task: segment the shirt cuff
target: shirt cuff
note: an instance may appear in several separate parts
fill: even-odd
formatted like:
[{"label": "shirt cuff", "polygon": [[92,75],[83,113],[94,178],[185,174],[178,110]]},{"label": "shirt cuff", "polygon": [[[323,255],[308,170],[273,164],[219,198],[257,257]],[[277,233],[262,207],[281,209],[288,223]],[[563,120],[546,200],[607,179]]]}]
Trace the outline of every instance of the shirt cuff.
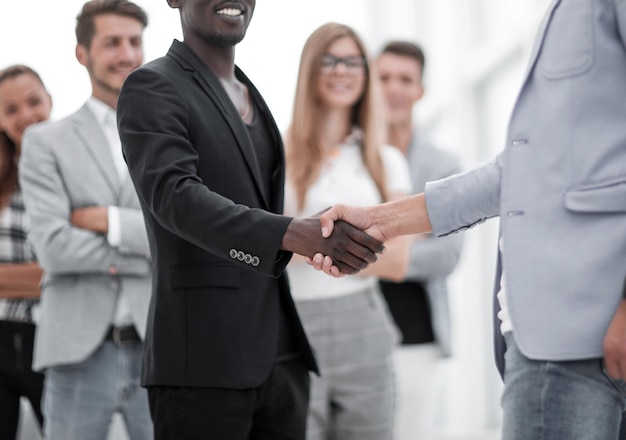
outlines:
[{"label": "shirt cuff", "polygon": [[622,293],[622,296],[625,300],[626,298],[626,279],[625,277]]},{"label": "shirt cuff", "polygon": [[119,247],[121,243],[121,227],[120,212],[118,207],[114,206],[109,206],[107,211],[108,219],[108,230],[107,239],[109,243],[112,247]]}]

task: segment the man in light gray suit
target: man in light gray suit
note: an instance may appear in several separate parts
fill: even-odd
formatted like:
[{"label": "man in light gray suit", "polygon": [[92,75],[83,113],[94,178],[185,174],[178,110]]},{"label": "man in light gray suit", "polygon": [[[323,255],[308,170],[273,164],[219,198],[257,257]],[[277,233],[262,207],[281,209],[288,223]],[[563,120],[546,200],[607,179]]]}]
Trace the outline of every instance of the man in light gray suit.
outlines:
[{"label": "man in light gray suit", "polygon": [[143,63],[142,36],[148,17],[140,7],[125,0],[95,0],[86,3],[77,18],[77,59],[87,68],[92,86],[92,96],[77,112],[57,122],[38,125],[25,134],[20,162],[20,183],[31,224],[32,241],[43,270],[41,313],[35,338],[33,368],[46,373],[44,390],[45,438],[49,440],[88,439],[105,439],[114,413],[121,412],[126,422],[127,431],[132,439],[147,440],[153,436],[146,391],[140,387],[141,358],[151,287],[151,264],[146,231],[139,203],[123,159],[116,123],[116,108],[120,89],[127,75]]},{"label": "man in light gray suit", "polygon": [[[622,389],[626,375],[626,308],[624,280],[626,269],[626,0],[553,0],[543,21],[509,125],[505,149],[492,160],[466,172],[427,184],[425,193],[376,207],[363,208],[335,207],[322,216],[324,236],[331,232],[333,219],[343,218],[381,241],[400,234],[432,231],[441,236],[470,227],[492,217],[500,216],[500,254],[501,268],[496,286],[496,354],[505,385],[502,398],[503,414],[503,440],[566,439],[570,440],[617,439],[626,400]],[[327,261],[318,267],[335,274],[335,269]]]}]

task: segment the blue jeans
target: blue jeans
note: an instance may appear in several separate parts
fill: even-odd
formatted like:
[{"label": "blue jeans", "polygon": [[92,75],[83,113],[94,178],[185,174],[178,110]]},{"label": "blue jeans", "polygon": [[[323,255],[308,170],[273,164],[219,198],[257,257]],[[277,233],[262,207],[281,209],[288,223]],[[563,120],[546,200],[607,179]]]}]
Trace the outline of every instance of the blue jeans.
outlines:
[{"label": "blue jeans", "polygon": [[146,390],[140,387],[140,375],[142,356],[142,344],[118,347],[112,342],[106,341],[91,356],[81,363],[52,367],[46,370],[43,400],[43,409],[45,417],[44,436],[45,440],[106,440],[113,414],[120,411],[131,440],[149,440],[153,438],[153,431]]},{"label": "blue jeans", "polygon": [[502,440],[618,440],[620,436],[620,427],[623,413],[626,408],[626,398],[620,388],[624,382],[612,381],[604,374],[600,358],[575,361],[538,361],[527,358],[519,350],[514,340],[512,333],[508,332],[505,336],[507,347],[505,358],[504,390],[502,395],[503,421]]}]

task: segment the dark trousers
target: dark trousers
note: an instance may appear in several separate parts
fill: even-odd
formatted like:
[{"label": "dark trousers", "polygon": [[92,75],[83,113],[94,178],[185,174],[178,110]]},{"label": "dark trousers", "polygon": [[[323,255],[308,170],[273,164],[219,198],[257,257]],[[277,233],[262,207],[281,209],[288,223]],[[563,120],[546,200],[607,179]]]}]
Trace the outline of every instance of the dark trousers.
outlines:
[{"label": "dark trousers", "polygon": [[23,395],[29,400],[41,428],[43,424],[43,417],[41,409],[41,400],[44,376],[39,373],[33,372],[31,368],[33,344],[35,327],[33,324],[0,320],[0,440],[15,440],[20,412],[20,399]]},{"label": "dark trousers", "polygon": [[309,397],[309,374],[300,357],[275,363],[267,380],[257,388],[248,389],[164,387],[152,387],[148,388],[150,408],[153,421],[156,440],[303,440],[305,436],[306,420]]}]

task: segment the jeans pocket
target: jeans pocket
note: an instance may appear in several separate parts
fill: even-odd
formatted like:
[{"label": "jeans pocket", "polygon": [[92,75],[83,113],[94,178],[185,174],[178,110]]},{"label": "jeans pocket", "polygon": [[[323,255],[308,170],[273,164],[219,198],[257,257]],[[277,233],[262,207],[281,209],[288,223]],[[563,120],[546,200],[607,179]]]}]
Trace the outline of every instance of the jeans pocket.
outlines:
[{"label": "jeans pocket", "polygon": [[621,379],[615,379],[611,377],[608,373],[605,368],[603,359],[600,359],[602,373],[610,383],[620,394],[622,398],[626,399],[626,382]]}]

